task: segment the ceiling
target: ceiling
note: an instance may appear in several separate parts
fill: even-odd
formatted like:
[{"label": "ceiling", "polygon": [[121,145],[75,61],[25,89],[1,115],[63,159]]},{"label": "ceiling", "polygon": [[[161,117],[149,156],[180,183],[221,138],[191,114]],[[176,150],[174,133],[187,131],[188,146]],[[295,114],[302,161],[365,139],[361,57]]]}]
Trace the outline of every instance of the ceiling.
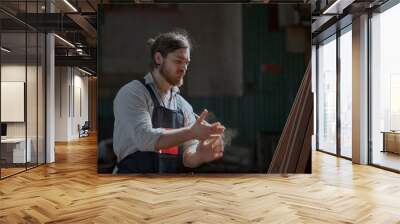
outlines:
[{"label": "ceiling", "polygon": [[29,40],[25,44],[25,31],[32,32],[52,32],[58,35],[55,39],[55,43],[56,65],[63,66],[80,66],[92,71],[96,72],[97,16],[98,4],[130,4],[160,2],[171,2],[175,3],[190,2],[194,3],[201,2],[226,2],[275,3],[306,3],[311,0],[46,0],[0,0],[0,16],[2,35],[2,45],[13,50],[7,57],[11,59],[13,54],[17,58],[27,54],[27,59],[39,49],[43,48],[42,44],[37,45],[35,41],[31,40],[33,36],[28,34]]},{"label": "ceiling", "polygon": [[[13,51],[6,54],[2,52],[2,60],[12,61],[16,62],[25,58],[25,55],[28,60],[36,55],[36,51],[42,50],[44,44],[37,44],[36,38],[37,33],[50,32],[57,34],[55,38],[55,43],[56,65],[69,66],[79,66],[95,73],[96,69],[96,45],[97,33],[96,29],[97,15],[97,6],[102,0],[47,0],[47,6],[45,0],[24,1],[10,0],[0,0],[0,14],[2,37],[2,46]],[[25,39],[25,30],[27,34]]]}]

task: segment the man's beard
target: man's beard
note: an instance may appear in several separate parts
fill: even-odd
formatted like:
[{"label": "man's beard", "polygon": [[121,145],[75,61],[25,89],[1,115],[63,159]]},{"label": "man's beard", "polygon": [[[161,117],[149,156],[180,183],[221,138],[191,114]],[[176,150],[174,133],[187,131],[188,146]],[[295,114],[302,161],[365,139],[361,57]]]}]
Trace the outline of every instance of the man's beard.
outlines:
[{"label": "man's beard", "polygon": [[182,78],[180,78],[174,79],[169,71],[168,72],[164,63],[163,62],[160,66],[159,72],[164,79],[172,86],[178,86],[178,88],[181,84],[182,86],[183,80],[181,81]]}]

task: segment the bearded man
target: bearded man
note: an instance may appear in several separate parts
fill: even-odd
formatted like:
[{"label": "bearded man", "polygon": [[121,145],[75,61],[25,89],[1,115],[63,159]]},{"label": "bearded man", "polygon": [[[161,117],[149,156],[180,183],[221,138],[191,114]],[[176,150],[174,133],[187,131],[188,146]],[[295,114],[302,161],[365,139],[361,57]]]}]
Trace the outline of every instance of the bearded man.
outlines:
[{"label": "bearded man", "polygon": [[222,157],[224,150],[223,141],[221,136],[226,128],[219,122],[210,124],[205,121],[208,111],[204,110],[200,116],[196,116],[191,105],[179,94],[179,88],[183,83],[190,60],[190,55],[192,47],[190,39],[185,33],[179,32],[160,33],[157,37],[149,39],[152,67],[142,80],[134,80],[123,86],[116,95],[113,106],[115,120],[114,125],[113,146],[118,161],[117,165],[118,173],[178,173],[186,171]]}]

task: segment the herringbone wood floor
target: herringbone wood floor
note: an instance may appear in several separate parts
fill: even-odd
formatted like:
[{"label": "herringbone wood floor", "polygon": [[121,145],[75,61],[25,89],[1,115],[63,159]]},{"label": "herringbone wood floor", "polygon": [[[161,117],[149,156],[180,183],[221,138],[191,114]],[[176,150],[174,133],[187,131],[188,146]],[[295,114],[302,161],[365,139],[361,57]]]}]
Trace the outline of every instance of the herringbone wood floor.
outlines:
[{"label": "herringbone wood floor", "polygon": [[67,144],[56,144],[56,163],[40,167],[7,179],[0,181],[0,223],[173,223],[345,223],[400,223],[400,175],[368,166],[352,165],[351,162],[318,152],[313,152],[313,175],[289,175],[288,177],[259,175],[238,175],[166,176],[162,177],[148,176],[125,176],[97,175],[96,170],[96,139],[92,137]]}]

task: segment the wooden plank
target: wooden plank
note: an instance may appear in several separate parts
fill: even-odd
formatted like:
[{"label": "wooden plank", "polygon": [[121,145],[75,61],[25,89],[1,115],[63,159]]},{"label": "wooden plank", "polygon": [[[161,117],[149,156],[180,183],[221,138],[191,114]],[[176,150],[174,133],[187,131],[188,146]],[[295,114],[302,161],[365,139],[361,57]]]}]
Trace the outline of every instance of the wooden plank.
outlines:
[{"label": "wooden plank", "polygon": [[[307,131],[310,122],[312,122],[313,100],[311,90],[311,65],[309,64],[306,70],[304,77],[300,86],[287,120],[273,158],[269,168],[268,173],[302,173],[306,172],[299,167],[307,168],[307,162],[310,162],[310,159],[306,160],[303,158],[299,160],[302,150],[311,151],[311,141],[307,141],[311,138],[311,132]],[[304,145],[305,142],[310,143],[309,145]],[[309,150],[306,148],[309,147]]]}]

